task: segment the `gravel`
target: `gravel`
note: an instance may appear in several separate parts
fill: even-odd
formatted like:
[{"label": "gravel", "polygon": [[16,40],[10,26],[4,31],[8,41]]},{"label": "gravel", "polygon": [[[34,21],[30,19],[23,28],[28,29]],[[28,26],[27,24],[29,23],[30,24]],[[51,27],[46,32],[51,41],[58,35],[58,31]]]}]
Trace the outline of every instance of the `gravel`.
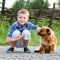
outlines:
[{"label": "gravel", "polygon": [[0,46],[0,60],[60,60],[60,47],[58,45],[56,52],[52,54],[46,54],[34,53],[34,50],[36,50],[37,46],[29,46],[29,48],[31,51],[31,53],[25,53],[23,52],[23,48],[15,48],[13,53],[8,53],[6,52],[7,50],[10,46]]}]

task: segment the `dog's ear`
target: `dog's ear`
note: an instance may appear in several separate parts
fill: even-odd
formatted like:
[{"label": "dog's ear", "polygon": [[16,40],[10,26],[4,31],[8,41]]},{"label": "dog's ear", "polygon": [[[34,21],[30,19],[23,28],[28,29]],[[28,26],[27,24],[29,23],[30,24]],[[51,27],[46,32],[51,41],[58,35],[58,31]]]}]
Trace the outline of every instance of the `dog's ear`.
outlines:
[{"label": "dog's ear", "polygon": [[51,29],[47,29],[46,31],[48,35],[51,35],[50,30]]}]

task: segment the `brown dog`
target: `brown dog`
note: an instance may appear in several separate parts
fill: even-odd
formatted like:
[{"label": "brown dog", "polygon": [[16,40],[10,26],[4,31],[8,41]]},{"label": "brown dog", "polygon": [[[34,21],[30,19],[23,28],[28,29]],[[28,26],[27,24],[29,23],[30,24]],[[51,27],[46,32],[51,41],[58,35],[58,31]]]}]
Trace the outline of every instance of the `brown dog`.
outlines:
[{"label": "brown dog", "polygon": [[38,35],[40,35],[42,39],[41,40],[41,46],[39,50],[35,50],[35,52],[46,53],[54,53],[56,48],[57,42],[57,38],[56,38],[54,33],[53,30],[48,27],[41,27],[39,31],[38,29]]}]

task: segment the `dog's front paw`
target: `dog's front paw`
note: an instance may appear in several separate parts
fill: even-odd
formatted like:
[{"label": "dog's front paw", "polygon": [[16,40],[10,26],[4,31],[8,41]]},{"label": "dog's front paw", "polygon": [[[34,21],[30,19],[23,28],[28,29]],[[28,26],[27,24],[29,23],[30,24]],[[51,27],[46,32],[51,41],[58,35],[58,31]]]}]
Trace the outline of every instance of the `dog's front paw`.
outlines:
[{"label": "dog's front paw", "polygon": [[38,50],[33,51],[37,53],[41,51]]},{"label": "dog's front paw", "polygon": [[43,54],[45,53],[45,50],[41,50],[40,53]]},{"label": "dog's front paw", "polygon": [[54,51],[50,51],[51,54],[55,52]]}]

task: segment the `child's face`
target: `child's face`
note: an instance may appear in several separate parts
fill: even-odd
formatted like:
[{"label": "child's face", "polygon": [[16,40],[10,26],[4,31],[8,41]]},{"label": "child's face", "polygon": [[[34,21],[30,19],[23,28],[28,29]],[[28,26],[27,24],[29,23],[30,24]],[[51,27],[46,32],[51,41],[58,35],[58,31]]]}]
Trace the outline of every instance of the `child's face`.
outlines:
[{"label": "child's face", "polygon": [[28,20],[28,16],[25,14],[20,14],[17,16],[17,20],[22,27]]}]

